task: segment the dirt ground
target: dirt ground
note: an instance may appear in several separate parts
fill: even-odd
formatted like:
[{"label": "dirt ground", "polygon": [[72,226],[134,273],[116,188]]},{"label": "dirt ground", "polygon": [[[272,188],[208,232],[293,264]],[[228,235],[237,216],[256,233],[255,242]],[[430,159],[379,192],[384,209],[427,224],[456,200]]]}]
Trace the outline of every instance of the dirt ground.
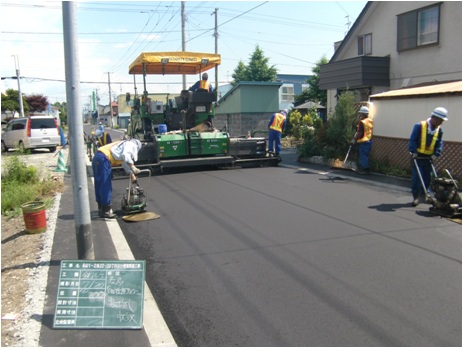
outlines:
[{"label": "dirt ground", "polygon": [[15,334],[15,321],[12,319],[4,319],[6,315],[14,317],[20,315],[27,304],[25,296],[29,287],[29,275],[32,268],[36,267],[41,247],[41,234],[30,234],[26,233],[22,215],[9,220],[2,215],[1,230],[2,244],[1,246],[2,278],[1,295],[1,313],[2,317],[1,334],[1,343],[2,347],[9,346],[16,346],[18,342],[18,338]]},{"label": "dirt ground", "polygon": [[[1,346],[20,346],[20,336],[18,332],[17,323],[14,319],[19,319],[19,317],[27,305],[26,295],[29,288],[29,281],[31,273],[38,268],[44,241],[44,233],[32,234],[25,232],[25,226],[24,219],[22,215],[9,219],[2,215],[1,218],[1,315],[2,319],[1,324]],[[43,176],[49,175],[58,183],[55,187],[58,192],[63,190],[63,183],[64,173],[56,173],[52,172],[57,168],[57,155],[45,151],[43,152],[37,151],[32,154],[21,156],[28,163],[35,165]],[[2,153],[2,166],[7,157]]]}]

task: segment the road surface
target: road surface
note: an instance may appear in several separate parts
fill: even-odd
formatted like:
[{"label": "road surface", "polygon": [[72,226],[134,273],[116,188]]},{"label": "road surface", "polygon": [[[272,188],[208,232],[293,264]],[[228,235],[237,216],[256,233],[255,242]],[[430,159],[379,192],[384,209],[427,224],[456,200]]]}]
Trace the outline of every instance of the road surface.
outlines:
[{"label": "road surface", "polygon": [[[136,259],[147,260],[146,280],[176,341],[179,346],[461,346],[461,225],[429,214],[427,206],[410,207],[411,194],[402,188],[382,187],[332,174],[320,173],[295,166],[285,166],[284,161],[280,167],[187,172],[153,176],[149,187],[146,179],[140,178],[140,184],[148,192],[148,210],[161,215],[161,219],[135,223],[121,222],[121,227]],[[113,183],[113,207],[117,208],[127,185],[127,178],[114,178]]]}]

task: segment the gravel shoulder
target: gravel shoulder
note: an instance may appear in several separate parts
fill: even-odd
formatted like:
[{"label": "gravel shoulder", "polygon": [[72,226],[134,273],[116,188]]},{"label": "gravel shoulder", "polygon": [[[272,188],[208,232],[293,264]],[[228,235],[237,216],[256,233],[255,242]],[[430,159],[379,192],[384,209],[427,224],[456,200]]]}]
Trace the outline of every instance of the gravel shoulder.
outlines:
[{"label": "gravel shoulder", "polygon": [[[57,192],[54,197],[53,205],[46,210],[47,229],[44,233],[30,234],[25,231],[23,215],[10,219],[2,215],[1,228],[1,238],[2,242],[1,249],[1,296],[2,306],[1,311],[2,319],[1,346],[37,346],[40,332],[41,318],[47,283],[49,265],[53,240],[61,193]],[[60,183],[64,182],[64,173],[53,171],[57,168],[58,152],[50,153],[46,150],[38,150],[28,155],[20,155],[26,163],[36,166],[42,177],[51,176],[57,183],[57,187],[63,187]],[[2,154],[2,163],[9,156],[15,153]],[[68,150],[66,147],[63,152],[67,161]]]}]

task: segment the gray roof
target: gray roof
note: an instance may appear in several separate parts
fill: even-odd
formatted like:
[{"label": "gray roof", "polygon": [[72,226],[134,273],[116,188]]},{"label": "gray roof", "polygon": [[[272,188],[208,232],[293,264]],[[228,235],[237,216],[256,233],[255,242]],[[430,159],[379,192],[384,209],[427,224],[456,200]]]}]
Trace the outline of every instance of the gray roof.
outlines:
[{"label": "gray roof", "polygon": [[316,107],[318,109],[323,109],[327,108],[323,106],[318,103],[317,103],[310,101],[303,104],[299,105],[293,108],[296,109],[308,109]]}]

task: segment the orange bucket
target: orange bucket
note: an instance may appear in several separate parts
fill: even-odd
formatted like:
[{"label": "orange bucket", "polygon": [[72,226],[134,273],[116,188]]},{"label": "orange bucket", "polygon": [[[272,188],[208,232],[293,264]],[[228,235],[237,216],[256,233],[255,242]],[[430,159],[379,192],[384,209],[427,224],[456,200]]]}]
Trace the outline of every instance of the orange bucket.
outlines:
[{"label": "orange bucket", "polygon": [[25,229],[27,233],[33,234],[45,232],[47,228],[46,219],[46,213],[45,206],[44,202],[36,201],[33,202],[29,202],[22,205],[21,206],[23,212],[23,216],[25,225]]}]

